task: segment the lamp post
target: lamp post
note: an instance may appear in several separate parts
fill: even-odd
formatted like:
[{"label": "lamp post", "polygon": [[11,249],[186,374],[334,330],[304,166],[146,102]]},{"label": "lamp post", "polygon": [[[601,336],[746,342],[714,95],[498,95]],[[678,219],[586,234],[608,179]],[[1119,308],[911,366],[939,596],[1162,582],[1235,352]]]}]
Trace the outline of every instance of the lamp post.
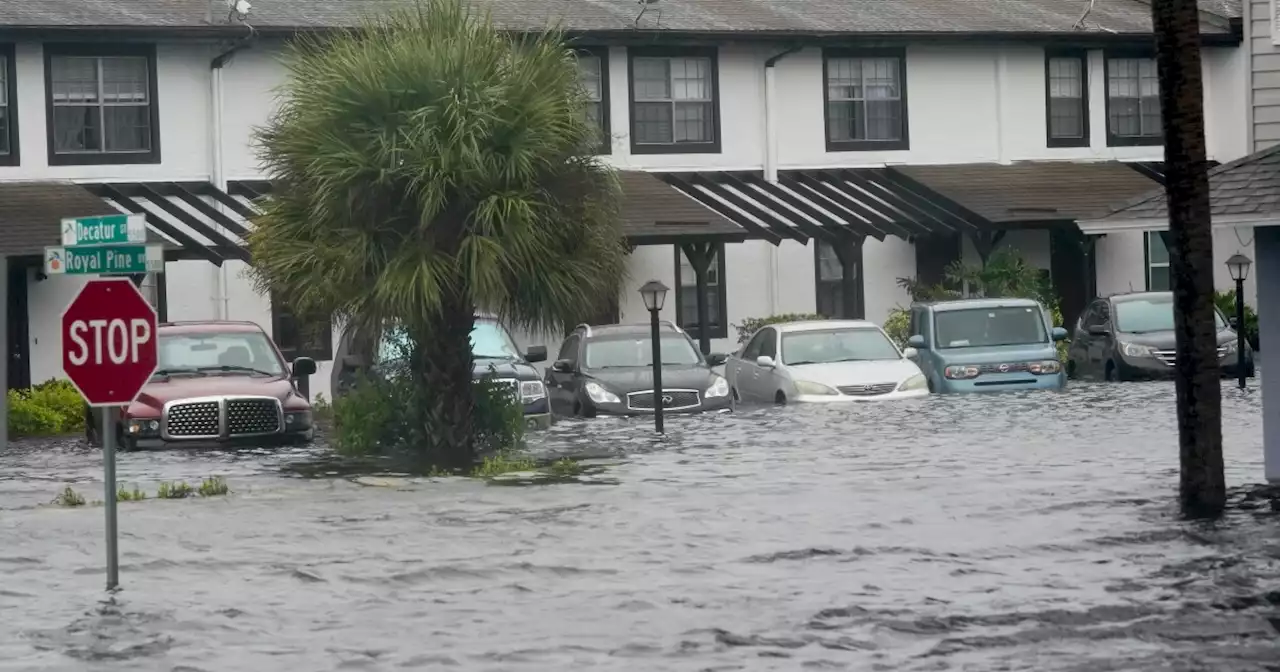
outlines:
[{"label": "lamp post", "polygon": [[1236,253],[1226,261],[1231,277],[1235,282],[1236,329],[1238,338],[1237,349],[1237,370],[1239,387],[1244,390],[1246,383],[1245,350],[1246,346],[1245,323],[1244,282],[1247,278],[1252,263],[1251,259],[1240,253]]},{"label": "lamp post", "polygon": [[664,433],[663,420],[663,391],[661,373],[662,369],[660,345],[659,322],[659,312],[663,307],[668,289],[664,284],[656,280],[651,280],[643,285],[640,290],[646,309],[650,312],[652,351],[653,400],[655,429],[659,433]]}]

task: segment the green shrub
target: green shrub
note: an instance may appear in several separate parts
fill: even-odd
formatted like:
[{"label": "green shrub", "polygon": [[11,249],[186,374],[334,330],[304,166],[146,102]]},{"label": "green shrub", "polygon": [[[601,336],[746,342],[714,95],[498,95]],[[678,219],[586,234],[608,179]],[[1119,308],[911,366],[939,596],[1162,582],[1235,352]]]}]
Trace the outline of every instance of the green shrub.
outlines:
[{"label": "green shrub", "polygon": [[744,344],[760,329],[768,325],[794,321],[827,320],[826,316],[815,314],[781,314],[765,317],[744,319],[741,323],[732,325],[737,332],[739,345]]},{"label": "green shrub", "polygon": [[50,380],[28,389],[7,391],[9,409],[9,432],[12,437],[48,436],[83,431],[85,406],[81,395],[70,382],[63,380]]},{"label": "green shrub", "polygon": [[68,433],[83,431],[84,423],[85,402],[79,391],[67,380],[52,379],[31,388],[31,399],[37,403],[58,413],[63,418],[61,431]]},{"label": "green shrub", "polygon": [[896,306],[890,312],[883,325],[883,328],[888,336],[901,348],[906,347],[906,342],[909,336],[910,318],[909,310],[900,306]]},{"label": "green shrub", "polygon": [[[1250,345],[1257,352],[1259,348],[1258,315],[1252,307],[1246,304],[1244,308],[1244,317],[1243,332]],[[1234,289],[1226,292],[1218,292],[1215,297],[1215,304],[1228,320],[1236,316],[1236,294]]]}]

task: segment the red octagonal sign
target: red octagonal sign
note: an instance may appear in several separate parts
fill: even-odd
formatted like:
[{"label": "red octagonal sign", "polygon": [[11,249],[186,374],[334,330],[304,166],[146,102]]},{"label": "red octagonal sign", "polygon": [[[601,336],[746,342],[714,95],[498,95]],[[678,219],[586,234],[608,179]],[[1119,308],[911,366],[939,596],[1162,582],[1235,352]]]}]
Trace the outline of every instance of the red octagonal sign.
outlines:
[{"label": "red octagonal sign", "polygon": [[119,406],[129,404],[136,398],[158,367],[157,313],[129,278],[114,279],[96,279],[87,283],[64,311],[61,322],[63,370],[91,406]]}]

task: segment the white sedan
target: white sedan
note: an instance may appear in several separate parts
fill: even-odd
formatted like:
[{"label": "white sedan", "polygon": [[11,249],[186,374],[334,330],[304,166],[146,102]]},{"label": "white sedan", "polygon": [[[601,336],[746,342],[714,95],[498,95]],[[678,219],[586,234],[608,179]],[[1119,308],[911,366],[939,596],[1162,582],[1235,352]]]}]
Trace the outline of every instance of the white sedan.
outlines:
[{"label": "white sedan", "polygon": [[782,323],[766,326],[758,331],[741,350],[727,359],[725,371],[733,396],[739,400],[781,403],[903,399],[928,396],[927,380],[915,363],[910,360],[916,354],[913,348],[900,351],[879,326],[862,319]]}]

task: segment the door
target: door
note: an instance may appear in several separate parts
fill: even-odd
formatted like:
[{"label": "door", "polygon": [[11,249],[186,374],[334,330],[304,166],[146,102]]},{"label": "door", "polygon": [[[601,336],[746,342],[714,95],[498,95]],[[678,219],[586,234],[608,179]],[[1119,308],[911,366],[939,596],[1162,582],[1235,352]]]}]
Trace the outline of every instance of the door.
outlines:
[{"label": "door", "polygon": [[[768,402],[774,401],[781,382],[778,368],[769,368],[761,367],[753,362],[752,390],[757,399]],[[762,343],[760,347],[759,356],[766,356],[772,358],[777,366],[778,360],[778,332],[771,328],[761,330]]]},{"label": "door", "polygon": [[30,374],[29,351],[28,272],[26,267],[10,265],[8,269],[7,314],[8,381],[8,389],[23,389],[31,386]]},{"label": "door", "polygon": [[[565,339],[555,359],[546,370],[546,383],[548,396],[553,414],[564,416],[572,415],[579,381],[577,375],[578,354],[581,337],[575,332]],[[556,362],[566,361],[570,364],[568,372],[556,371]]]},{"label": "door", "polygon": [[939,389],[935,380],[935,367],[934,354],[931,349],[930,329],[928,329],[928,318],[929,314],[925,309],[917,307],[911,310],[908,331],[908,338],[919,335],[924,341],[923,347],[917,347],[916,363],[929,381],[930,389]]},{"label": "door", "polygon": [[734,374],[729,381],[731,385],[737,392],[741,400],[747,400],[756,401],[760,400],[758,390],[759,368],[755,361],[760,354],[765,338],[765,333],[773,331],[770,329],[761,329],[751,340],[743,350],[739,358],[733,361]]}]

